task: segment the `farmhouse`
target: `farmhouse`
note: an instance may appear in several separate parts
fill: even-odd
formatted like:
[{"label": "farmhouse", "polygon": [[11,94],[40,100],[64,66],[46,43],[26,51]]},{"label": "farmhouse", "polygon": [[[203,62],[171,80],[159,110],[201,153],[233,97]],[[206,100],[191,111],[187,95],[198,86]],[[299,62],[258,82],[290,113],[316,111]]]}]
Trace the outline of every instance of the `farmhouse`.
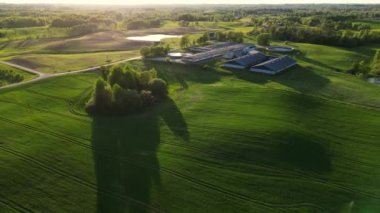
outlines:
[{"label": "farmhouse", "polygon": [[268,57],[264,54],[260,52],[256,51],[257,52],[252,52],[252,54],[246,55],[232,60],[228,61],[222,65],[223,67],[239,69],[244,69],[250,66],[255,65],[256,65],[265,61]]},{"label": "farmhouse", "polygon": [[255,66],[251,67],[250,71],[255,72],[263,73],[271,75],[274,75],[279,73],[283,71],[296,65],[298,63],[297,62],[288,56],[283,56],[281,57],[272,59],[264,62]]}]

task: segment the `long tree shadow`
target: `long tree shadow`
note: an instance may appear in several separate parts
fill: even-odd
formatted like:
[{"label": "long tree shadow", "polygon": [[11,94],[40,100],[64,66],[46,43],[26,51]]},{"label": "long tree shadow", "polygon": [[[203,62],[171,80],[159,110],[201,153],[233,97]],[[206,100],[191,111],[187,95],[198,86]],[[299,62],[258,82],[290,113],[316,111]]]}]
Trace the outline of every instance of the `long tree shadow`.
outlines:
[{"label": "long tree shadow", "polygon": [[330,83],[329,79],[317,73],[310,67],[296,66],[296,67],[274,76],[269,76],[264,74],[254,73],[247,71],[233,71],[234,75],[240,79],[253,83],[263,85],[268,83],[272,81],[286,86],[302,93],[315,92],[323,88]]},{"label": "long tree shadow", "polygon": [[97,200],[97,212],[106,213],[110,212],[114,213],[125,212],[151,212],[151,199],[150,195],[152,186],[160,186],[160,170],[159,161],[157,157],[157,152],[160,142],[160,117],[166,123],[175,135],[186,141],[190,138],[187,129],[187,125],[180,111],[173,100],[168,99],[149,111],[138,115],[119,117],[104,117],[98,116],[93,118],[92,129],[92,143],[98,189]]},{"label": "long tree shadow", "polygon": [[317,173],[324,173],[330,171],[331,167],[331,156],[328,151],[324,144],[318,138],[307,135],[298,134],[294,132],[286,132],[275,135],[272,136],[280,141],[281,141],[275,148],[278,158],[285,163],[299,168],[303,170],[316,172]]}]

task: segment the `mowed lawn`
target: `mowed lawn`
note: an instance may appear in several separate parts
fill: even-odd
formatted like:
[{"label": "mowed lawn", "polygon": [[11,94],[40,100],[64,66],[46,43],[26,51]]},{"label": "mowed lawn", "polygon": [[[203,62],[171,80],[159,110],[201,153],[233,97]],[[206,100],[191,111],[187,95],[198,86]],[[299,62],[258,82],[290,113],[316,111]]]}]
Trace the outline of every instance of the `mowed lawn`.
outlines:
[{"label": "mowed lawn", "polygon": [[[42,82],[0,92],[0,170],[0,211],[18,210],[44,212],[235,212],[337,212],[341,211],[366,212],[380,212],[380,149],[379,142],[380,115],[378,98],[361,96],[375,96],[380,93],[380,88],[357,80],[352,76],[326,75],[327,71],[302,67],[275,77],[246,73],[206,70],[199,67],[148,63],[146,67],[155,67],[170,84],[170,99],[138,115],[123,117],[104,117],[90,118],[83,112],[83,103],[89,95],[97,75],[89,73],[46,80]],[[354,85],[358,88],[363,88],[363,94],[350,93],[343,85]],[[342,93],[349,92],[344,96],[336,96],[335,91]],[[133,62],[134,66],[142,66],[142,62]],[[335,84],[334,78],[340,79],[340,84]],[[298,72],[299,78],[294,77]]]},{"label": "mowed lawn", "polygon": [[139,51],[113,51],[109,52],[87,53],[65,54],[30,54],[20,55],[6,58],[2,59],[10,62],[46,73],[57,73],[64,72],[73,71],[96,66],[101,65],[107,64],[113,62],[124,60],[130,58],[139,56]]}]

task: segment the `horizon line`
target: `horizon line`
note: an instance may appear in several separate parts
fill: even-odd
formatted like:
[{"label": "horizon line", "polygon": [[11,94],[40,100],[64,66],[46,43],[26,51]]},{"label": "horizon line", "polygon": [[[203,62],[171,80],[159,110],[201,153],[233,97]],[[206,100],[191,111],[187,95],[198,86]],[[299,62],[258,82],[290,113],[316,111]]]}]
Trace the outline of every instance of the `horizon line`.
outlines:
[{"label": "horizon line", "polygon": [[367,2],[367,3],[328,3],[329,2],[323,3],[264,3],[266,4],[260,3],[206,3],[158,3],[152,4],[144,3],[138,4],[132,3],[128,3],[122,4],[118,3],[112,4],[114,3],[53,3],[31,2],[19,3],[5,2],[1,2],[0,0],[0,4],[15,5],[53,5],[76,6],[158,6],[156,5],[163,6],[179,6],[200,5],[198,6],[207,5],[229,5],[227,6],[236,5],[264,5],[262,6],[269,5],[380,5],[380,2],[376,3]]}]

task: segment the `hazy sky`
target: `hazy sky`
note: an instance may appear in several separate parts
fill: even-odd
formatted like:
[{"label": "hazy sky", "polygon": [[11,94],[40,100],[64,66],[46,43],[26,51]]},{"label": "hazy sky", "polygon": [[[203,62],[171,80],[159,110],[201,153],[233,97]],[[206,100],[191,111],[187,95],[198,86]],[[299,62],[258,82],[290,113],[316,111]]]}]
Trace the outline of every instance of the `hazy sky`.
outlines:
[{"label": "hazy sky", "polygon": [[312,3],[341,3],[345,4],[350,3],[367,3],[376,4],[374,3],[380,4],[380,0],[157,0],[97,0],[0,0],[1,3],[47,3],[74,4],[133,4],[205,4],[203,3],[212,4],[289,4]]}]

